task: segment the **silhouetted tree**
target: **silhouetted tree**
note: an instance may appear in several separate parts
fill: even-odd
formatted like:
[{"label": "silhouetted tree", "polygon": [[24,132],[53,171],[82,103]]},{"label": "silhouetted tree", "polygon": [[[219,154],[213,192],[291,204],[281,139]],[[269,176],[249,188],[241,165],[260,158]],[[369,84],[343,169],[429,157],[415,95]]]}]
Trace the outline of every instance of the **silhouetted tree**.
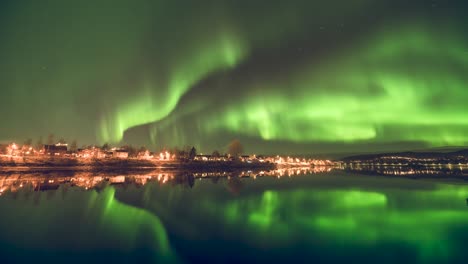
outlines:
[{"label": "silhouetted tree", "polygon": [[184,148],[176,153],[176,155],[177,159],[183,161],[187,161],[189,159],[189,155],[191,148],[188,146],[184,146]]},{"label": "silhouetted tree", "polygon": [[194,175],[190,173],[190,174],[187,175],[187,179],[189,187],[192,188],[193,188],[193,187],[195,183],[195,179]]},{"label": "silhouetted tree", "polygon": [[238,195],[243,187],[243,184],[239,177],[231,177],[228,181],[227,186],[228,190],[232,193],[237,195],[237,193]]},{"label": "silhouetted tree", "polygon": [[148,149],[144,146],[141,146],[138,151],[139,153],[144,152],[148,151],[146,150]]},{"label": "silhouetted tree", "polygon": [[77,141],[75,140],[73,140],[70,146],[70,151],[75,152],[77,151]]},{"label": "silhouetted tree", "polygon": [[138,153],[136,148],[130,145],[129,150],[128,148],[129,154],[129,156],[131,157],[135,157],[137,156],[137,152]]},{"label": "silhouetted tree", "polygon": [[243,154],[243,147],[241,143],[238,139],[234,139],[229,145],[228,148],[228,152],[231,156],[236,157],[238,157],[242,152]]},{"label": "silhouetted tree", "polygon": [[104,143],[101,148],[102,150],[106,151],[110,149],[110,147],[108,143]]},{"label": "silhouetted tree", "polygon": [[214,150],[212,154],[212,157],[216,157],[214,158],[220,157],[220,155],[219,151],[215,150]]},{"label": "silhouetted tree", "polygon": [[190,150],[189,154],[189,158],[190,160],[194,160],[194,158],[195,158],[197,154],[195,146],[194,148],[193,146]]}]

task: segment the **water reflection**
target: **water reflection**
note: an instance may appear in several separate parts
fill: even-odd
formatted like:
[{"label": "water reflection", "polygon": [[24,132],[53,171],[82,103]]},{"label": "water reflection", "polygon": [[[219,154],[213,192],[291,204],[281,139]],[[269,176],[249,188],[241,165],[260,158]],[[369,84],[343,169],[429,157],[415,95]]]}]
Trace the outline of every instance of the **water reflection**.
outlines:
[{"label": "water reflection", "polygon": [[23,188],[30,191],[41,191],[58,189],[63,184],[80,187],[86,190],[94,188],[101,189],[108,185],[126,185],[131,184],[141,186],[153,181],[163,184],[168,183],[186,185],[193,187],[195,183],[195,179],[211,179],[215,184],[221,178],[227,178],[250,177],[254,179],[258,177],[287,177],[319,173],[329,172],[333,169],[328,166],[318,166],[316,167],[282,168],[275,170],[265,171],[259,170],[255,171],[213,172],[194,172],[182,171],[160,170],[153,170],[128,174],[129,173],[122,174],[111,172],[67,171],[56,171],[38,172],[30,173],[25,171],[6,173],[0,174],[0,195],[9,192],[15,192]]},{"label": "water reflection", "polygon": [[351,164],[343,167],[341,169],[352,172],[358,172],[364,174],[377,175],[406,176],[413,177],[417,177],[421,176],[426,177],[463,177],[468,176],[468,168],[464,165],[460,164],[454,165],[450,164],[440,165],[442,164],[434,165],[419,165],[421,166],[414,165],[410,166],[392,165],[363,164],[362,164]]},{"label": "water reflection", "polygon": [[[237,260],[254,259],[265,261],[286,261],[293,256],[319,258],[324,261],[340,262],[352,257],[361,260],[375,260],[381,262],[443,262],[459,260],[465,257],[464,245],[468,240],[468,213],[465,203],[468,192],[468,186],[423,182],[419,184],[403,179],[382,179],[378,183],[371,178],[342,175],[324,175],[300,180],[281,179],[274,182],[270,179],[263,179],[261,184],[244,181],[245,186],[241,196],[233,196],[224,192],[207,192],[208,186],[199,185],[197,190],[189,192],[152,184],[146,186],[141,198],[136,204],[159,215],[175,235],[177,244],[195,260],[210,260],[203,254],[213,254],[203,249],[212,246],[211,241],[218,241],[216,246],[220,255],[228,255]],[[184,245],[187,239],[191,241],[209,241],[192,246]],[[231,241],[240,241],[234,250]],[[243,251],[243,256],[234,256],[238,250]],[[120,196],[125,200],[130,191]],[[269,254],[257,255],[267,249]]]},{"label": "water reflection", "polygon": [[349,261],[395,263],[422,263],[459,262],[468,257],[464,246],[468,241],[468,186],[460,181],[415,180],[403,178],[374,177],[338,171],[315,171],[294,169],[289,171],[251,172],[149,172],[127,175],[113,175],[82,172],[71,175],[49,174],[11,174],[1,178],[0,185],[4,192],[0,199],[0,211],[5,212],[0,221],[0,239],[5,256],[21,257],[23,253],[56,252],[70,253],[97,252],[119,256],[116,261],[133,260],[139,256],[142,262],[154,261],[211,262],[249,263],[254,262],[338,262]]},{"label": "water reflection", "polygon": [[62,185],[57,190],[31,193],[23,189],[16,193],[7,194],[0,199],[0,208],[2,212],[0,223],[0,250],[4,263],[28,262],[39,259],[44,259],[48,262],[67,263],[80,262],[89,257],[97,261],[106,260],[122,260],[131,261],[140,255],[146,261],[177,261],[169,244],[166,230],[158,217],[148,211],[125,204],[115,200],[115,188],[107,188],[99,193],[95,191],[87,191]]}]

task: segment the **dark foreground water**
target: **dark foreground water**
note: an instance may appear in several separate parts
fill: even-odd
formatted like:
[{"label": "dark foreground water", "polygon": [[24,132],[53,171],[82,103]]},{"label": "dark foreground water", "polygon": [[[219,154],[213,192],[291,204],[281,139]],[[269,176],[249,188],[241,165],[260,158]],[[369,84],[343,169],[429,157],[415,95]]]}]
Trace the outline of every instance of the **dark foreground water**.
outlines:
[{"label": "dark foreground water", "polygon": [[394,178],[332,171],[312,174],[284,173],[253,177],[251,173],[242,176],[205,174],[198,175],[157,173],[113,175],[86,173],[69,175],[65,172],[25,174],[10,174],[0,177],[0,263],[23,262],[56,263],[118,263],[122,262],[149,263],[179,262],[184,263],[254,263],[262,262],[350,263],[465,263],[468,259],[468,187],[463,180]]}]

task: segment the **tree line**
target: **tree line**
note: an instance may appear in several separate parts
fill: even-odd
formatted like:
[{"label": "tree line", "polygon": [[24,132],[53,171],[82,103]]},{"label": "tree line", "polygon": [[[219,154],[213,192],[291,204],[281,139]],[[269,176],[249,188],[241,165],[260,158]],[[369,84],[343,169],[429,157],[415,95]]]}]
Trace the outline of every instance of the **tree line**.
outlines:
[{"label": "tree line", "polygon": [[[193,146],[189,146],[187,145],[182,148],[176,147],[166,150],[170,153],[174,155],[176,159],[185,160],[193,160],[197,154],[197,149]],[[46,145],[53,145],[58,143],[65,144],[66,142],[64,138],[60,138],[57,142],[54,134],[50,133],[47,137],[46,143],[44,145],[44,141],[42,136],[39,137],[35,144],[33,144],[33,140],[29,138],[24,141],[23,146],[29,147],[33,147],[39,150],[43,148]],[[239,139],[235,139],[228,144],[226,153],[233,157],[237,157],[241,155],[244,151],[243,146]],[[144,146],[139,147],[135,147],[131,145],[124,145],[120,147],[120,148],[128,152],[130,157],[134,157],[143,152],[148,151],[148,149]],[[78,145],[77,140],[73,140],[69,145],[69,150],[75,153],[78,149]],[[109,151],[111,147],[109,143],[104,143],[100,148],[105,151]],[[217,157],[221,157],[222,155],[218,150],[214,150],[210,156]],[[83,145],[82,149],[94,147],[90,145],[89,146]]]}]

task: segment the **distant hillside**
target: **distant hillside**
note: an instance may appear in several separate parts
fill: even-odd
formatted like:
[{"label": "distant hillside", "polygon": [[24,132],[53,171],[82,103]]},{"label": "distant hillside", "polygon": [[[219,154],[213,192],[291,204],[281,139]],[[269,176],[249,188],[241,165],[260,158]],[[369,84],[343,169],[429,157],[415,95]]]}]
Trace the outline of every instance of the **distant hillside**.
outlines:
[{"label": "distant hillside", "polygon": [[423,149],[411,150],[414,152],[455,152],[467,149],[467,147],[465,146],[443,146],[441,147],[436,147]]},{"label": "distant hillside", "polygon": [[464,157],[468,157],[468,149],[464,149],[456,151],[451,152],[435,151],[422,152],[417,151],[413,151],[393,153],[366,154],[362,155],[355,155],[346,157],[341,159],[342,161],[365,160],[373,160],[378,159],[399,156],[397,157],[416,158],[430,158],[439,159],[444,158],[449,159],[458,157],[462,156]]},{"label": "distant hillside", "polygon": [[468,148],[468,146],[443,146],[439,147],[416,149],[409,149],[398,151],[377,152],[375,151],[362,151],[342,152],[320,153],[307,154],[299,155],[290,155],[296,157],[300,157],[320,159],[328,159],[337,161],[342,160],[348,160],[352,158],[359,157],[373,157],[393,155],[399,155],[404,153],[408,154],[409,153],[419,154],[420,153],[427,153],[431,154],[442,153],[442,154],[451,153],[462,151],[466,151]]}]

